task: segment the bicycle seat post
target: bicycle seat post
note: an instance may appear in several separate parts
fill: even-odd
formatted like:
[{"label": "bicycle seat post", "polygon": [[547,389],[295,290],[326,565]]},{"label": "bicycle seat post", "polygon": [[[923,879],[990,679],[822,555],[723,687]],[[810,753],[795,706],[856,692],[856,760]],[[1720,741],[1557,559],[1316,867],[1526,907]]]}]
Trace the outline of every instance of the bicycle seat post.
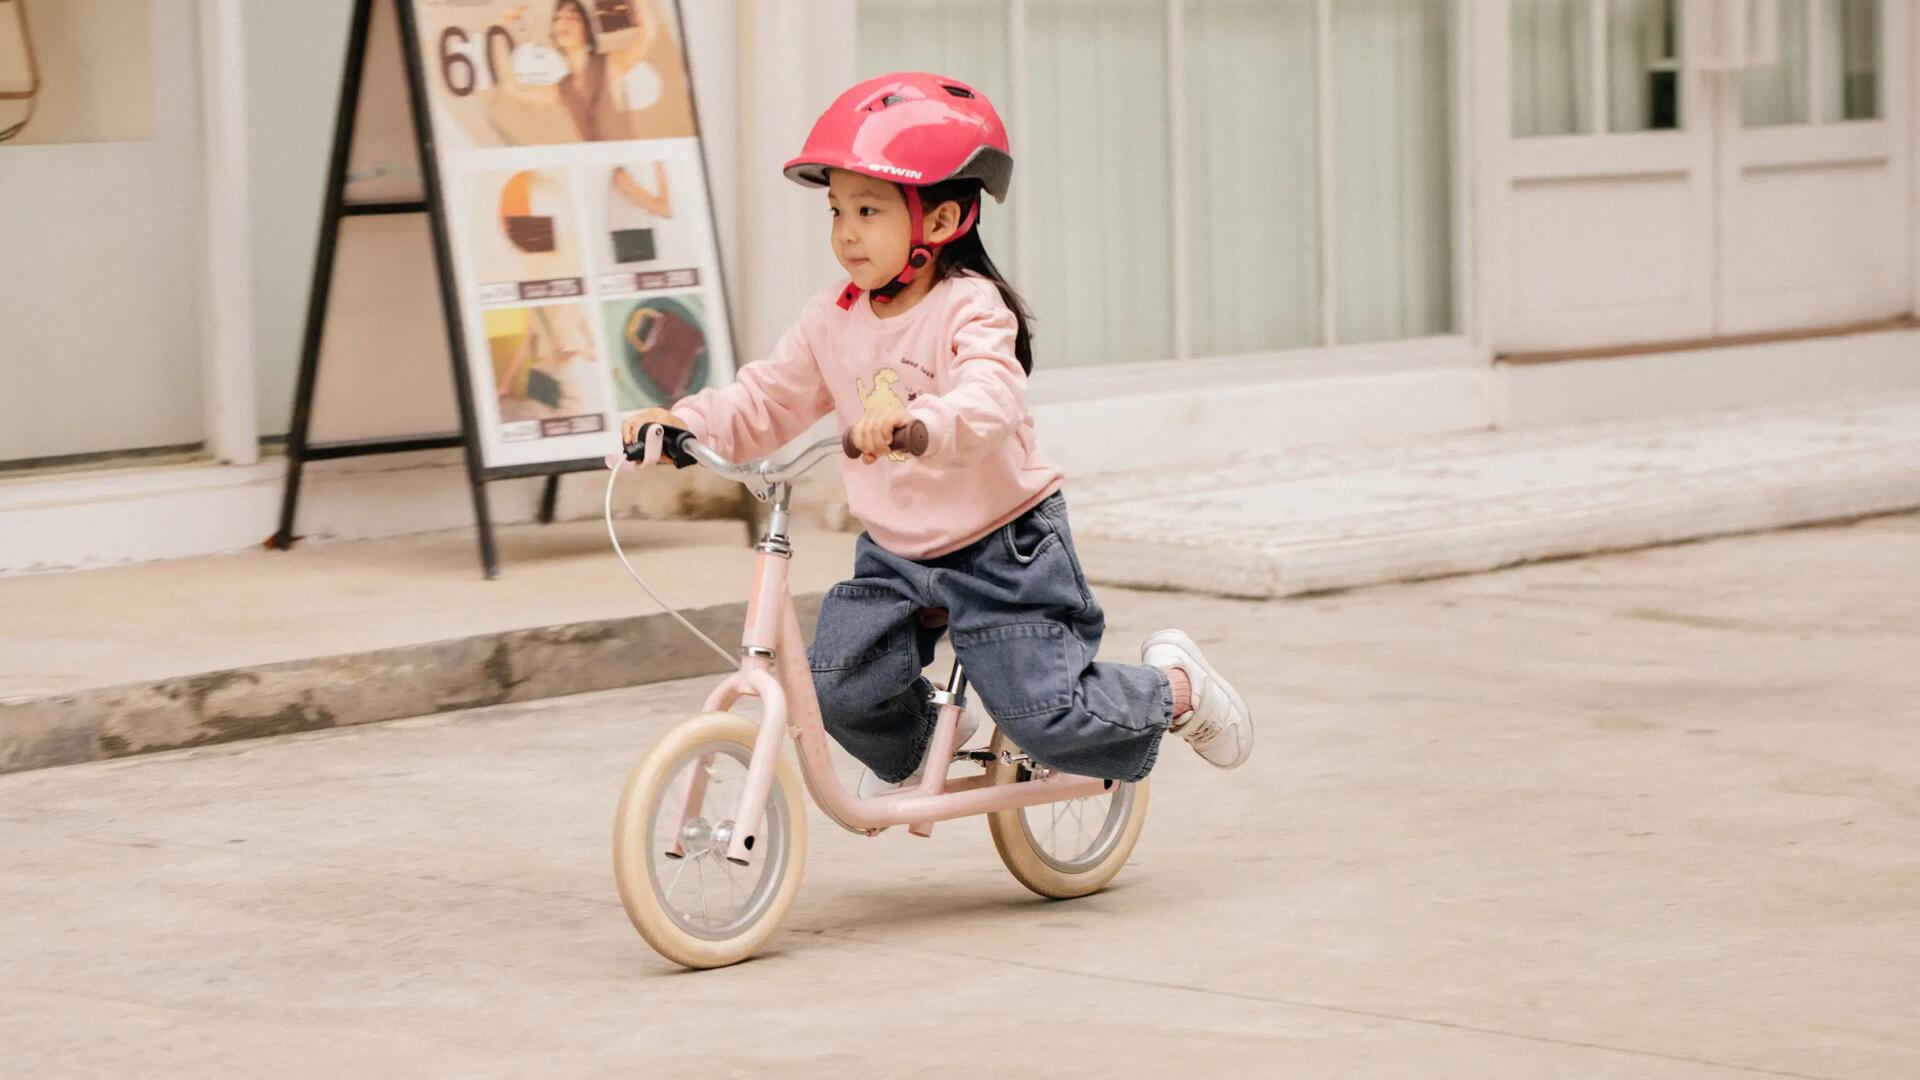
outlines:
[{"label": "bicycle seat post", "polygon": [[967,676],[963,665],[956,655],[947,684],[947,693],[953,697],[953,703],[963,708],[966,704]]}]

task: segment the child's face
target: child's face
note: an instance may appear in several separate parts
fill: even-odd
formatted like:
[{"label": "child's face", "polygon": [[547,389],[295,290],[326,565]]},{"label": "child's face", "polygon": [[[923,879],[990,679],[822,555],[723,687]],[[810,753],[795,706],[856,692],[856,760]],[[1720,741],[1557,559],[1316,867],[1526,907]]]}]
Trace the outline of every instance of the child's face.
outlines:
[{"label": "child's face", "polygon": [[860,174],[837,169],[830,171],[828,197],[832,221],[831,242],[835,256],[849,277],[863,290],[871,291],[887,285],[904,269],[911,244],[911,222],[905,200],[897,185]]}]

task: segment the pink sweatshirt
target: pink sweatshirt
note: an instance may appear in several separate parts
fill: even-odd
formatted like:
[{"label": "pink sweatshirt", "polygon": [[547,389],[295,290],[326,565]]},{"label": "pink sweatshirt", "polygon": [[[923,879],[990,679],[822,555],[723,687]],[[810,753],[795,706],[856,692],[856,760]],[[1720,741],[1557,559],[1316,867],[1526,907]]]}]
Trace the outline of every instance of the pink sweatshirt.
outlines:
[{"label": "pink sweatshirt", "polygon": [[674,404],[673,410],[703,442],[733,461],[765,456],[798,436],[828,411],[838,412],[838,428],[844,432],[870,408],[898,404],[929,427],[930,447],[919,459],[884,457],[870,465],[848,460],[844,472],[851,512],[865,524],[873,542],[898,555],[922,561],[962,548],[1011,521],[1061,487],[1062,474],[1038,453],[1026,399],[1027,379],[1015,356],[1015,318],[990,280],[964,275],[942,280],[907,314],[887,319],[878,318],[864,295],[847,310],[839,308],[840,285],[816,295],[767,359],[742,367],[734,384],[701,392]]}]

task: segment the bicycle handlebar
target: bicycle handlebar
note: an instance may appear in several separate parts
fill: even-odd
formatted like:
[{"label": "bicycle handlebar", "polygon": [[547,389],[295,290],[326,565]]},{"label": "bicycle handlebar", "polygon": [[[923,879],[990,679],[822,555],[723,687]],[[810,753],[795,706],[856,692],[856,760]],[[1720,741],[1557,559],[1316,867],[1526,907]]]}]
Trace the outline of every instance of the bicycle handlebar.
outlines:
[{"label": "bicycle handlebar", "polygon": [[[922,421],[914,420],[907,427],[895,430],[890,448],[897,452],[905,452],[917,457],[924,454],[928,448],[930,439],[927,425]],[[841,446],[846,458],[858,460],[863,454],[852,442],[852,431],[842,434]]]},{"label": "bicycle handlebar", "polygon": [[737,463],[726,459],[684,430],[663,425],[647,424],[640,428],[633,443],[624,447],[624,456],[628,461],[639,462],[645,458],[647,436],[651,427],[660,426],[663,431],[662,456],[679,468],[700,464],[722,476],[759,490],[797,478],[842,447],[841,440],[831,437],[817,441],[784,462],[776,462],[771,457]]}]

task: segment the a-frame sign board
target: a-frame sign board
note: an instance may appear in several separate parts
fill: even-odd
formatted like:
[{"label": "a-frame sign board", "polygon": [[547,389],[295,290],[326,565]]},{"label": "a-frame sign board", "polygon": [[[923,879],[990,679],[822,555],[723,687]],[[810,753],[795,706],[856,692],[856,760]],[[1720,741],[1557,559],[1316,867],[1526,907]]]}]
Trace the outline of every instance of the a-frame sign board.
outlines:
[{"label": "a-frame sign board", "polygon": [[496,577],[499,563],[485,485],[495,480],[545,476],[539,519],[551,522],[560,474],[605,467],[620,415],[730,379],[734,367],[730,323],[677,5],[661,0],[355,0],[347,49],[288,444],[288,471],[274,548],[291,548],[305,465],[314,461],[432,449],[462,448],[486,576]]}]

